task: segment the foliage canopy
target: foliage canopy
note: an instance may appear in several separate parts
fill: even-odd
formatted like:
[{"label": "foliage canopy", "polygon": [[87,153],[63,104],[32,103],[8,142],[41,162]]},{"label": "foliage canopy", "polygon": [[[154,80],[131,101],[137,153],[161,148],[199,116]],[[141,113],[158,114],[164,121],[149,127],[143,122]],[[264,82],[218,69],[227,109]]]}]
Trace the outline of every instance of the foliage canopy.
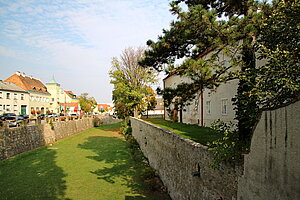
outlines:
[{"label": "foliage canopy", "polygon": [[97,105],[97,102],[94,97],[88,97],[88,93],[83,93],[79,96],[79,100],[80,106],[82,111],[86,113],[91,112],[92,112]]},{"label": "foliage canopy", "polygon": [[113,96],[112,97],[115,105],[115,109],[119,118],[124,118],[127,116],[133,116],[136,111],[136,114],[143,112],[147,109],[151,109],[155,106],[156,102],[155,97],[155,93],[149,85],[152,83],[156,82],[157,73],[149,68],[151,67],[141,67],[138,63],[138,61],[143,58],[144,48],[140,47],[136,48],[130,47],[124,50],[121,55],[119,59],[115,57],[112,60],[112,68],[109,73],[111,78],[111,83],[114,84]]}]

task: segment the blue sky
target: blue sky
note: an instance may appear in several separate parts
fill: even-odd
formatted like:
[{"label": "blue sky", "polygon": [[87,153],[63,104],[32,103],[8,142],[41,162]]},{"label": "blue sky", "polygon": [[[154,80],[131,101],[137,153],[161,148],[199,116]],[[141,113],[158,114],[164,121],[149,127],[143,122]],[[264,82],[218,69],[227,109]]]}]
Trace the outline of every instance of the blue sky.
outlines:
[{"label": "blue sky", "polygon": [[111,57],[118,56],[125,47],[145,45],[148,39],[156,40],[161,33],[163,28],[168,28],[170,22],[173,18],[168,10],[170,1],[166,0],[47,0],[21,0],[17,1],[7,0],[0,0],[0,79],[5,79],[17,71],[21,71],[28,75],[41,79],[43,83],[50,81],[53,74],[65,90],[70,90],[79,95],[85,91],[95,97],[99,103],[111,102],[111,94],[113,87],[109,82],[108,72],[111,66]]}]

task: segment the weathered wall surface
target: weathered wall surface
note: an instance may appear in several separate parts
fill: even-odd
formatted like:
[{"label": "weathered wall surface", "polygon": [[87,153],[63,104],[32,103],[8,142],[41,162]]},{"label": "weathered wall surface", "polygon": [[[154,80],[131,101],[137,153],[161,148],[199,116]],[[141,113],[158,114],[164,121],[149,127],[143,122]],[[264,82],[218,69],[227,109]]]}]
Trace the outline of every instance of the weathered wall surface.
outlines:
[{"label": "weathered wall surface", "polygon": [[[93,118],[85,118],[81,119],[64,121],[53,121],[53,129],[48,123],[35,125],[16,127],[18,128],[4,128],[0,129],[0,160],[8,158],[18,154],[24,152],[43,146],[46,144],[52,143],[75,134],[89,129],[93,127],[95,122]],[[107,124],[116,123],[120,121],[112,118],[108,116],[99,117],[102,124]]]},{"label": "weathered wall surface", "polygon": [[35,125],[33,126],[25,126],[17,128],[4,129],[0,130],[0,160],[8,158],[23,152],[25,152],[42,146],[46,144],[45,143],[43,139],[42,128],[43,127]]},{"label": "weathered wall surface", "polygon": [[53,130],[50,125],[51,124],[46,124],[42,125],[44,138],[46,144],[52,143],[61,139],[66,138],[75,134],[89,129],[94,127],[93,120],[93,118],[87,118],[83,119],[65,121],[61,121],[53,122]]},{"label": "weathered wall surface", "polygon": [[[236,199],[237,191],[237,177],[241,175],[241,167],[222,166],[220,170],[214,170],[208,167],[213,159],[211,154],[206,147],[187,139],[181,137],[165,129],[156,126],[139,119],[131,118],[131,124],[133,131],[133,135],[140,145],[141,149],[146,157],[149,159],[150,166],[154,168],[158,173],[165,186],[167,187],[171,197],[175,200],[213,200],[220,197],[224,199]],[[200,176],[193,176],[196,172],[200,172]]]},{"label": "weathered wall surface", "polygon": [[300,101],[297,102],[286,107],[271,111],[264,111],[260,120],[256,128],[252,138],[250,153],[245,156],[244,167],[244,175],[239,180],[238,199],[243,200],[285,200],[300,199],[300,125]]}]

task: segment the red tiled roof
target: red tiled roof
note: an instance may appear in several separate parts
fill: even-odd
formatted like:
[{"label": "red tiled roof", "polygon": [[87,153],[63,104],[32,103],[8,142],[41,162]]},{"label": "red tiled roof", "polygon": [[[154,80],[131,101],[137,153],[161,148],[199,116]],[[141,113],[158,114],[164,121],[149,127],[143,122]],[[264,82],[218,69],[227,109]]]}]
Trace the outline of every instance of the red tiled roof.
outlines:
[{"label": "red tiled roof", "polygon": [[102,109],[106,110],[104,109],[112,110],[112,107],[108,104],[98,104],[98,109],[102,108]]},{"label": "red tiled roof", "polygon": [[34,91],[43,93],[50,94],[47,90],[47,88],[40,80],[26,76],[14,74],[13,75],[6,79],[5,82],[9,82],[14,84],[20,87],[25,90],[30,91]]},{"label": "red tiled roof", "polygon": [[76,99],[80,99],[78,98],[77,98],[75,94],[71,91],[65,91],[66,94],[71,98]]}]

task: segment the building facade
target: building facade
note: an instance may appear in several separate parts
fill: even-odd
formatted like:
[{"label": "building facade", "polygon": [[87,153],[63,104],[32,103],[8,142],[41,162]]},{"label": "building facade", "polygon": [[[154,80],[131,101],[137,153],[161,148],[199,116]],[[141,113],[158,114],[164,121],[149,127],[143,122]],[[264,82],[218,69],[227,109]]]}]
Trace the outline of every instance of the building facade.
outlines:
[{"label": "building facade", "polygon": [[76,96],[72,91],[64,91],[61,87],[59,83],[55,80],[54,75],[51,80],[47,83],[46,84],[48,90],[51,95],[50,104],[50,111],[54,113],[74,113],[79,114],[80,110],[79,100]]},{"label": "building facade", "polygon": [[63,89],[61,88],[59,83],[57,83],[53,75],[52,80],[50,80],[47,84],[46,82],[46,86],[48,90],[48,91],[51,95],[50,102],[50,112],[55,113],[59,113],[61,112],[61,108],[60,103],[66,103],[67,101],[67,97]]},{"label": "building facade", "polygon": [[4,114],[5,113],[15,113],[16,115],[23,114],[29,114],[29,92],[28,92],[23,89],[12,83],[6,82],[2,82],[4,81],[0,80],[0,115]]},{"label": "building facade", "polygon": [[45,114],[50,108],[50,101],[51,95],[48,91],[46,86],[38,79],[36,79],[31,76],[26,76],[25,73],[16,72],[16,73],[11,76],[5,80],[3,81],[12,83],[16,85],[24,90],[29,93],[29,109],[30,113],[34,115],[37,114]]},{"label": "building facade", "polygon": [[[195,94],[195,98],[191,101],[189,105],[185,106],[183,111],[179,112],[174,112],[174,108],[165,108],[165,119],[172,120],[170,117],[176,115],[179,121],[190,124],[196,124],[205,126],[209,126],[215,121],[219,119],[220,120],[227,123],[231,122],[235,124],[238,122],[235,119],[235,107],[232,100],[236,95],[239,82],[239,80],[235,79],[222,84],[219,87],[210,89],[206,88],[204,89],[202,95],[200,90]],[[164,88],[176,88],[177,85],[181,83],[191,83],[191,79],[185,76],[181,76],[174,74],[170,74],[163,80]],[[230,59],[223,52],[219,52],[219,60],[220,64],[224,65],[229,67]],[[206,52],[206,54],[203,54],[203,58],[209,58],[211,52]],[[176,101],[176,98],[173,100]]]}]

